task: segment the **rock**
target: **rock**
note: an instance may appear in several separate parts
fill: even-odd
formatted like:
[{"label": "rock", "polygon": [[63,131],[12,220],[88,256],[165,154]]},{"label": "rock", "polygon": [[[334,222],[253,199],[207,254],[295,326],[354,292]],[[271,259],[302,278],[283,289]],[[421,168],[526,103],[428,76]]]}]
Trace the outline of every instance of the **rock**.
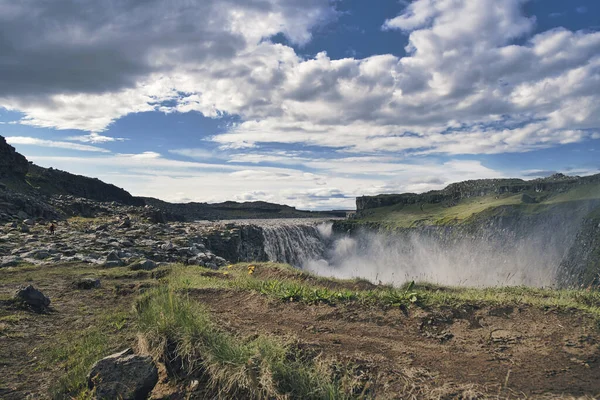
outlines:
[{"label": "rock", "polygon": [[102,224],[97,226],[93,229],[97,232],[106,231],[108,228],[108,224]]},{"label": "rock", "polygon": [[9,267],[13,267],[18,265],[23,262],[22,258],[18,256],[7,256],[5,257],[0,257],[0,268]]},{"label": "rock", "polygon": [[44,309],[48,307],[51,303],[50,299],[41,292],[33,287],[32,285],[28,285],[28,286],[20,288],[15,295],[15,300],[19,301],[32,307],[36,309]]},{"label": "rock", "polygon": [[532,204],[537,203],[536,199],[533,197],[529,195],[524,193],[523,195],[522,193],[521,199],[522,203],[528,204]]},{"label": "rock", "polygon": [[131,349],[127,349],[119,353],[116,353],[96,362],[88,375],[88,387],[95,390],[95,399],[118,399],[129,400],[146,399],[158,381],[158,371],[151,358],[147,356],[135,355]]},{"label": "rock", "polygon": [[132,265],[129,267],[133,270],[150,270],[155,269],[158,265],[157,263],[151,260],[146,259],[141,262]]},{"label": "rock", "polygon": [[23,224],[30,226],[34,226],[35,224],[34,220],[30,219],[25,219],[23,222]]},{"label": "rock", "polygon": [[106,260],[103,265],[106,267],[116,267],[124,265],[124,263],[121,259],[116,251],[110,251],[106,257]]},{"label": "rock", "polygon": [[73,284],[76,288],[86,290],[90,289],[99,288],[101,287],[101,283],[99,279],[97,278],[81,278],[73,283]]},{"label": "rock", "polygon": [[24,220],[28,218],[27,212],[26,214],[24,211],[19,211],[17,214],[17,216],[19,219]]},{"label": "rock", "polygon": [[25,225],[21,225],[20,230],[23,233],[29,233],[30,231],[30,230],[29,226],[24,224]]},{"label": "rock", "polygon": [[131,227],[131,220],[129,218],[125,218],[121,224],[120,223],[119,228],[126,229]]},{"label": "rock", "polygon": [[164,251],[172,250],[174,247],[172,243],[170,242],[168,243],[166,243],[160,246],[161,250],[166,250]]}]

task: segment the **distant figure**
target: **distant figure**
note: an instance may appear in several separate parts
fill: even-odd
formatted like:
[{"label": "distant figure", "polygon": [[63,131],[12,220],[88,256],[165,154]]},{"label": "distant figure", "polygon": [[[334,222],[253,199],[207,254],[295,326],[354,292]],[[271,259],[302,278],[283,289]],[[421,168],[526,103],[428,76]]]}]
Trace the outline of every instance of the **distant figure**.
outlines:
[{"label": "distant figure", "polygon": [[48,229],[49,229],[50,234],[54,235],[53,234],[55,233],[56,225],[55,227],[54,223],[51,223]]},{"label": "distant figure", "polygon": [[420,211],[424,211],[424,204],[421,204],[420,207]]}]

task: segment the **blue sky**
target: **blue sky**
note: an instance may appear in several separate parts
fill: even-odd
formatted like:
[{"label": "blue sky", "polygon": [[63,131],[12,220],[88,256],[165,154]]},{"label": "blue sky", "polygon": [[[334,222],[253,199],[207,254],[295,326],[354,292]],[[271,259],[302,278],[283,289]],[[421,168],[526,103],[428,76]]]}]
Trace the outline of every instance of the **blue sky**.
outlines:
[{"label": "blue sky", "polygon": [[433,190],[459,180],[504,177],[536,178],[555,172],[583,175],[600,172],[600,2],[593,0],[429,0],[368,2],[356,0],[232,0],[199,2],[146,0],[107,1],[71,0],[17,2],[0,0],[0,135],[36,164],[103,179],[135,194],[175,201],[265,200],[308,209],[353,208],[355,196],[383,193]]}]

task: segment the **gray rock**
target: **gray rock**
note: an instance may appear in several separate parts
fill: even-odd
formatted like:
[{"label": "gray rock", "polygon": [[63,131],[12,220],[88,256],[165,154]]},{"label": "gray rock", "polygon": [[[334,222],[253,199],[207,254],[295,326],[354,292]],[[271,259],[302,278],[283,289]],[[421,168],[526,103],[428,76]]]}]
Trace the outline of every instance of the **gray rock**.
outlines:
[{"label": "gray rock", "polygon": [[79,289],[83,289],[85,290],[89,289],[100,288],[101,287],[101,283],[99,279],[97,278],[81,278],[73,283],[74,286]]},{"label": "gray rock", "polygon": [[116,399],[131,400],[146,399],[158,381],[158,371],[150,356],[145,356],[135,355],[131,349],[127,349],[119,353],[116,353],[96,362],[88,375],[88,387],[95,390],[95,399]]},{"label": "gray rock", "polygon": [[108,229],[108,224],[102,224],[94,228],[95,231],[98,232],[104,231]]},{"label": "gray rock", "polygon": [[22,258],[17,256],[7,256],[5,257],[0,257],[0,268],[9,267],[13,267],[18,265],[23,262]]},{"label": "gray rock", "polygon": [[146,259],[141,262],[132,265],[129,267],[133,270],[151,270],[155,269],[158,265],[157,263],[151,260]]},{"label": "gray rock", "polygon": [[123,265],[123,262],[121,261],[107,261],[103,263],[103,265],[104,267],[109,268],[119,267]]},{"label": "gray rock", "polygon": [[160,248],[162,250],[166,250],[164,251],[172,250],[174,247],[172,243],[171,242],[161,245]]},{"label": "gray rock", "polygon": [[25,219],[22,223],[30,226],[34,226],[35,225],[35,221],[31,219]]},{"label": "gray rock", "polygon": [[20,231],[23,233],[29,233],[30,231],[30,229],[28,225],[23,224],[22,226],[21,224]]},{"label": "gray rock", "polygon": [[51,255],[49,251],[47,250],[41,249],[37,249],[39,250],[35,250],[27,254],[27,257],[31,257],[38,260],[42,260],[47,258]]},{"label": "gray rock", "polygon": [[106,258],[107,261],[121,261],[121,260],[117,252],[116,251],[113,251],[109,252]]},{"label": "gray rock", "polygon": [[33,287],[32,285],[28,285],[28,286],[20,288],[15,295],[15,300],[16,300],[37,309],[44,309],[48,307],[51,303],[50,299],[41,292]]},{"label": "gray rock", "polygon": [[17,216],[19,219],[24,220],[28,218],[27,212],[26,214],[24,211],[19,211],[17,214]]}]

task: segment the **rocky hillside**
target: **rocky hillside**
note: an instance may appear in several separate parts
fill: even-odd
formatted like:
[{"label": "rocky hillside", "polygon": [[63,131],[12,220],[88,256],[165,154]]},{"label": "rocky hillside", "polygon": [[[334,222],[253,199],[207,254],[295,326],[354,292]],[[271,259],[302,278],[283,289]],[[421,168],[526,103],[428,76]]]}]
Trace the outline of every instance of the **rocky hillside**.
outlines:
[{"label": "rocky hillside", "polygon": [[528,181],[513,179],[467,181],[453,184],[442,190],[419,194],[384,195],[358,198],[355,219],[334,222],[335,232],[359,232],[365,229],[387,235],[383,240],[397,247],[412,242],[421,253],[410,248],[405,249],[403,262],[419,273],[428,273],[437,277],[439,265],[448,263],[448,272],[460,267],[462,271],[468,270],[472,280],[489,284],[523,284],[534,285],[587,286],[600,284],[600,174],[582,177],[557,174],[546,178]]},{"label": "rocky hillside", "polygon": [[27,173],[29,164],[25,157],[15,151],[14,147],[7,144],[4,137],[0,136],[0,179],[12,177],[24,178]]},{"label": "rocky hillside", "polygon": [[134,207],[129,209],[130,213],[147,216],[154,222],[233,219],[298,218],[333,217],[345,216],[345,211],[318,212],[302,211],[289,206],[263,202],[251,202],[239,203],[230,201],[216,204],[198,203],[169,203],[153,198],[135,197],[125,190],[99,180],[51,168],[44,168],[29,162],[0,136],[0,221],[23,220],[29,218],[56,219],[72,216],[91,217],[110,214],[114,207],[111,203]]},{"label": "rocky hillside", "polygon": [[199,203],[195,202],[187,203],[169,203],[153,198],[142,197],[144,203],[159,209],[172,219],[185,221],[204,220],[239,219],[291,218],[345,217],[345,211],[337,211],[315,212],[298,210],[293,207],[260,201],[239,203],[231,201],[219,203]]},{"label": "rocky hillside", "polygon": [[370,209],[396,205],[429,204],[447,203],[451,205],[465,199],[492,195],[497,196],[533,192],[533,197],[540,193],[545,195],[565,192],[582,185],[600,185],[600,174],[583,177],[556,174],[549,177],[527,181],[519,179],[494,179],[472,180],[454,183],[441,190],[427,192],[420,194],[409,193],[399,194],[385,194],[374,196],[363,196],[356,199],[357,212]]}]

